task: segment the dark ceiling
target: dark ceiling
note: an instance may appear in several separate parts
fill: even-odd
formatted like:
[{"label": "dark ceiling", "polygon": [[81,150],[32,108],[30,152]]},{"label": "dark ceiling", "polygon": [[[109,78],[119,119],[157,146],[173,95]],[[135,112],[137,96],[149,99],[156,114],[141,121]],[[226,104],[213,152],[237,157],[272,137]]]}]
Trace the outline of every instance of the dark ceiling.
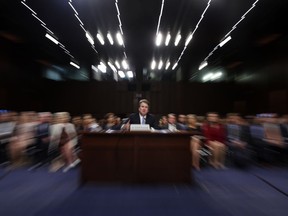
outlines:
[{"label": "dark ceiling", "polygon": [[[122,80],[116,72],[121,70],[125,72],[129,70],[133,71],[134,78],[123,78],[131,81],[164,80],[202,81],[203,75],[209,71],[221,70],[226,71],[226,79],[231,79],[246,68],[265,63],[263,59],[286,57],[288,45],[287,40],[287,0],[162,0],[22,0],[1,0],[0,6],[1,16],[1,22],[0,36],[1,40],[14,44],[12,52],[16,52],[20,50],[28,55],[31,60],[41,64],[43,68],[66,74],[76,70],[73,66],[69,65],[70,61],[77,63],[82,71],[83,77],[101,80]],[[116,61],[120,63],[125,59],[130,69],[123,69],[123,66],[115,71],[108,65],[108,61],[116,68]],[[101,61],[106,65],[106,73],[91,69],[92,64],[97,67]],[[164,42],[159,46],[154,45],[157,31],[162,33]],[[123,30],[124,45],[118,45],[115,34]],[[58,39],[61,44],[56,45],[45,37],[46,32]],[[222,47],[217,46],[225,37],[230,35],[232,39]],[[205,59],[209,63],[207,67],[201,71],[197,70],[199,66]],[[101,45],[97,37],[97,32],[104,36],[105,45]],[[168,32],[170,32],[171,40],[168,46],[163,45]],[[178,46],[174,45],[175,38],[179,32],[182,36]],[[85,31],[89,32],[94,41],[93,47],[88,40]],[[110,44],[106,36],[108,32],[113,36],[114,44]],[[185,48],[185,43],[189,34],[194,34],[192,39]],[[156,68],[152,71],[151,64],[153,58],[156,62]],[[160,59],[163,63],[162,69],[158,69]],[[169,68],[165,70],[167,61],[171,61]],[[227,74],[232,72],[233,76]],[[66,49],[70,54],[65,53]],[[177,66],[173,67],[177,61]],[[45,23],[41,25],[41,21]]]}]

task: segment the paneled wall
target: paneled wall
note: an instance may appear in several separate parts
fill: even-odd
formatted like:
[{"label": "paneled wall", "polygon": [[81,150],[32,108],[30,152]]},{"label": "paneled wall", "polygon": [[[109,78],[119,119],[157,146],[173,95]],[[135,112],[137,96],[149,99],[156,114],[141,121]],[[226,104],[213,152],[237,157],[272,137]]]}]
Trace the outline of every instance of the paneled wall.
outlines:
[{"label": "paneled wall", "polygon": [[151,103],[151,112],[157,115],[165,114],[173,112],[177,114],[181,113],[185,114],[192,113],[202,115],[209,111],[216,111],[222,114],[229,112],[240,112],[244,114],[253,114],[261,112],[277,112],[281,114],[288,113],[287,106],[287,89],[273,90],[263,87],[236,85],[225,83],[212,84],[188,83],[162,83],[164,82],[151,83],[148,89],[146,85],[145,91],[136,92],[135,89],[129,87],[128,83],[104,82],[56,82],[46,81],[23,83],[20,81],[11,83],[2,83],[0,89],[0,105],[1,109],[9,109],[18,111],[25,110],[45,111],[48,110],[53,112],[60,111],[69,111],[72,115],[87,113],[93,113],[96,117],[101,117],[108,112],[113,112],[122,116],[128,113],[137,111],[137,101],[141,98],[147,98]]}]

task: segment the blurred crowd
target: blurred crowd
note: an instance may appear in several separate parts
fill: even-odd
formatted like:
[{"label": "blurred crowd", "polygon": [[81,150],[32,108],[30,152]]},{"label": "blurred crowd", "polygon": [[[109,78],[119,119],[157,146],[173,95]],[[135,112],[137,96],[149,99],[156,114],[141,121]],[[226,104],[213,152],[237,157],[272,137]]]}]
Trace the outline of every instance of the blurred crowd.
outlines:
[{"label": "blurred crowd", "polygon": [[[155,130],[164,130],[167,132],[179,132],[183,131],[192,132],[190,145],[192,157],[191,165],[196,169],[200,170],[201,164],[204,159],[203,155],[208,156],[205,159],[210,165],[218,169],[226,168],[227,155],[235,165],[242,166],[246,166],[254,162],[265,165],[279,163],[285,164],[288,160],[287,145],[288,141],[288,114],[280,117],[276,114],[264,114],[253,116],[243,117],[237,113],[228,113],[224,118],[220,118],[219,114],[215,112],[210,112],[205,116],[199,116],[192,114],[184,115],[171,113],[160,117],[158,126]],[[8,165],[12,169],[25,166],[39,166],[45,164],[49,164],[49,171],[56,171],[61,169],[64,173],[78,165],[81,161],[78,157],[78,152],[81,151],[81,136],[82,132],[100,132],[122,130],[126,119],[122,119],[113,113],[107,113],[102,119],[98,120],[91,114],[85,114],[71,117],[68,112],[59,112],[55,113],[45,112],[16,112],[6,111],[0,113],[0,163]]]}]

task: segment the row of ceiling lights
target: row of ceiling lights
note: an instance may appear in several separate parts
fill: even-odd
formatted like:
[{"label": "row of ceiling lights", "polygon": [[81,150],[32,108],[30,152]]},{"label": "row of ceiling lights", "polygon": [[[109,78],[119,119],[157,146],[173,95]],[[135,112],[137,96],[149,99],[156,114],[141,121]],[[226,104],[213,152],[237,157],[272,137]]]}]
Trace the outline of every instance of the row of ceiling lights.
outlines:
[{"label": "row of ceiling lights", "polygon": [[237,27],[246,17],[247,14],[255,7],[259,0],[256,0],[248,10],[241,16],[240,20],[236,22],[229,32],[225,35],[223,41],[222,39],[218,45],[214,47],[214,48],[208,55],[200,65],[198,69],[201,70],[208,65],[208,58],[220,47],[224,46],[224,44],[225,44],[232,39],[230,35]]}]

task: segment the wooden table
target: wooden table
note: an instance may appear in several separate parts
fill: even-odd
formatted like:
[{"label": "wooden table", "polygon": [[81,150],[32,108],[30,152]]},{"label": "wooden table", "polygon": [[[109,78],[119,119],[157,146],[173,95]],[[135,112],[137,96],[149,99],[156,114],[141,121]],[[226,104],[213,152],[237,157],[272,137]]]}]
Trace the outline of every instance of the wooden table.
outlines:
[{"label": "wooden table", "polygon": [[146,132],[118,132],[109,133],[83,133],[81,141],[82,150],[80,155],[81,159],[81,182],[108,182],[147,183],[151,182],[168,183],[191,183],[192,178],[191,173],[191,162],[190,141],[191,133],[182,132],[172,133]]}]

